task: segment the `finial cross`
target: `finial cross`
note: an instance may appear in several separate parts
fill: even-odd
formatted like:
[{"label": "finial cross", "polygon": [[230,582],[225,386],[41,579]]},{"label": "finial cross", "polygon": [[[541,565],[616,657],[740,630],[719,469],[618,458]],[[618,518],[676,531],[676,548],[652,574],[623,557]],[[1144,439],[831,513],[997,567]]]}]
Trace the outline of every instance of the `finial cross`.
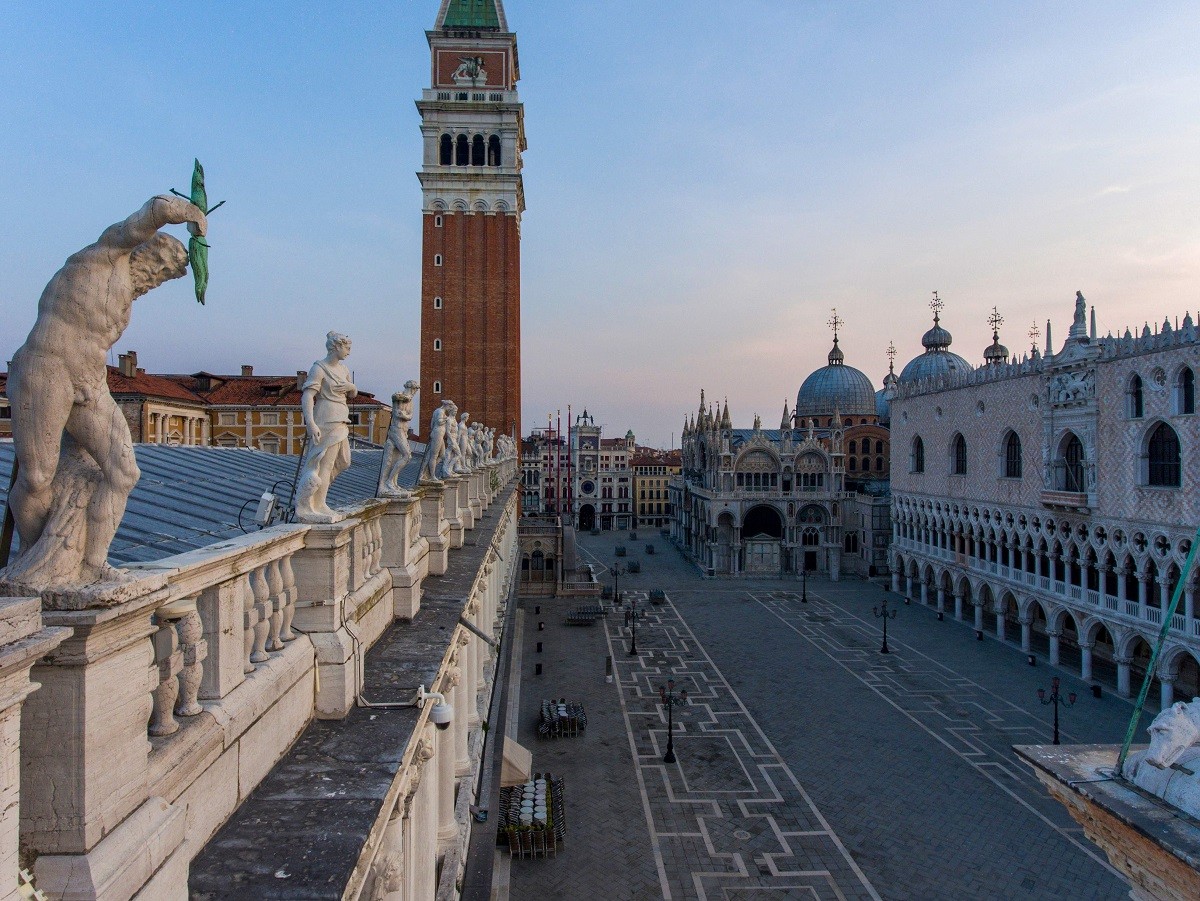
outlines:
[{"label": "finial cross", "polygon": [[940,313],[944,308],[944,301],[939,296],[936,290],[932,292],[932,299],[929,305],[935,315],[936,319]]},{"label": "finial cross", "polygon": [[832,315],[826,324],[833,330],[835,341],[839,330],[844,324],[844,320],[838,315],[836,306],[832,309],[831,307]]},{"label": "finial cross", "polygon": [[1027,333],[1032,343],[1033,350],[1036,350],[1037,346],[1037,342],[1041,334],[1040,328],[1038,326],[1035,320]]},{"label": "finial cross", "polygon": [[894,364],[894,361],[897,355],[897,351],[893,341],[890,341],[886,353],[889,360],[889,368],[891,369]]},{"label": "finial cross", "polygon": [[994,332],[997,332],[1000,325],[1002,325],[1004,321],[1003,317],[999,314],[996,306],[993,306],[992,312],[987,321],[992,326]]}]

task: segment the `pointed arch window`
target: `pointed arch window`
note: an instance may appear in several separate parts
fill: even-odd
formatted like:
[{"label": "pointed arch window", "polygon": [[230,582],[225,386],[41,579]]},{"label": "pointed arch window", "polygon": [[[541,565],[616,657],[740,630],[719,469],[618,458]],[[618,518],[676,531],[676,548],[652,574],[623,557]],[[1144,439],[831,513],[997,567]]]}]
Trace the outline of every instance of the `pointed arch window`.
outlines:
[{"label": "pointed arch window", "polygon": [[1022,478],[1022,450],[1020,438],[1016,433],[1010,431],[1005,441],[1004,452],[1005,456],[1004,473],[1005,478]]},{"label": "pointed arch window", "polygon": [[1156,487],[1181,487],[1181,453],[1179,440],[1175,430],[1165,423],[1159,423],[1150,433],[1147,445],[1147,484]]},{"label": "pointed arch window", "polygon": [[1058,474],[1057,489],[1062,491],[1080,493],[1086,491],[1086,481],[1084,461],[1084,452],[1082,444],[1078,437],[1072,433],[1068,433],[1061,446],[1060,456],[1056,464]]},{"label": "pointed arch window", "polygon": [[1195,414],[1195,378],[1194,371],[1189,367],[1184,367],[1178,374],[1176,382],[1176,412],[1180,414]]},{"label": "pointed arch window", "polygon": [[923,473],[925,469],[924,448],[923,441],[920,436],[915,436],[912,445],[910,461],[910,471],[914,473]]},{"label": "pointed arch window", "polygon": [[1127,416],[1136,419],[1143,417],[1144,413],[1143,383],[1139,375],[1135,373],[1130,378],[1127,389]]},{"label": "pointed arch window", "polygon": [[967,471],[967,450],[965,440],[961,433],[956,433],[951,444],[951,473],[957,475],[965,475]]}]

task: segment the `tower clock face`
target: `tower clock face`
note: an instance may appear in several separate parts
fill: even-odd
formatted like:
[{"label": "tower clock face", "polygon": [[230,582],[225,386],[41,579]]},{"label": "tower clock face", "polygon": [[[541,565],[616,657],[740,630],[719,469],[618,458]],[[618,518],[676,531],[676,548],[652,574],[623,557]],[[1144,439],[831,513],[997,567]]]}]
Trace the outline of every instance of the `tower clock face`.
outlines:
[{"label": "tower clock face", "polygon": [[595,487],[595,482],[588,480],[581,483],[581,490],[583,494],[590,495],[594,493]]}]

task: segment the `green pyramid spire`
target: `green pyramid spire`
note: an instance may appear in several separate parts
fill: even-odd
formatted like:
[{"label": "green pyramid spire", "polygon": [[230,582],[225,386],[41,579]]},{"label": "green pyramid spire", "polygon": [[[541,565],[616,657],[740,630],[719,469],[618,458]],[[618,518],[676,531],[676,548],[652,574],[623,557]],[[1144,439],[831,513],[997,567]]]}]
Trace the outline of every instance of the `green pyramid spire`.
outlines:
[{"label": "green pyramid spire", "polygon": [[501,18],[497,8],[497,0],[450,0],[441,26],[446,29],[459,28],[473,29],[478,28],[501,28]]}]

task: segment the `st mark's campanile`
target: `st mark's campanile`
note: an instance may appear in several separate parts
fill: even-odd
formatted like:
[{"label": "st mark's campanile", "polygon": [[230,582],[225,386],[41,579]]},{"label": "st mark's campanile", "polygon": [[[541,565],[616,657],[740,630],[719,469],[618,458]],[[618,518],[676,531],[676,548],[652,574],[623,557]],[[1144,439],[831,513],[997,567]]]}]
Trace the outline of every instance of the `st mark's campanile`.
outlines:
[{"label": "st mark's campanile", "polygon": [[526,149],[522,107],[516,89],[519,73],[516,36],[508,30],[502,0],[442,0],[434,29],[426,33],[431,51],[431,86],[418,102],[425,155],[419,176],[423,197],[423,224],[420,367],[423,435],[433,408],[448,397],[473,418],[500,433],[520,435],[520,222],[524,207],[521,154]]}]

